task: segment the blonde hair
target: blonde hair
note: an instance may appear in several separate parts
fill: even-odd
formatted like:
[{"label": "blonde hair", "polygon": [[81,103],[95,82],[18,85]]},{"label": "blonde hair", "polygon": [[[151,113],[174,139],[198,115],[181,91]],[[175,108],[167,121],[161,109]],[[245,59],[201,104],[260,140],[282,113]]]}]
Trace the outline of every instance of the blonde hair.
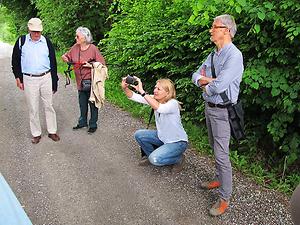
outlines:
[{"label": "blonde hair", "polygon": [[174,83],[169,79],[165,78],[164,79],[160,79],[156,81],[156,83],[160,83],[160,84],[162,87],[167,93],[167,95],[165,99],[166,102],[170,100],[171,99],[176,99],[176,92]]}]

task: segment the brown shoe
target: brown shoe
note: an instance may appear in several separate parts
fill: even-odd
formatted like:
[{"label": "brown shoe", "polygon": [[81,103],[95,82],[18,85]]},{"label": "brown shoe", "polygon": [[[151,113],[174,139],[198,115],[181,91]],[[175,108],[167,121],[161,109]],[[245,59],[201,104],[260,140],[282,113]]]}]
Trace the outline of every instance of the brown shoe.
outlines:
[{"label": "brown shoe", "polygon": [[151,165],[151,164],[147,157],[145,156],[143,157],[142,158],[139,162],[138,165],[141,166],[146,166]]},{"label": "brown shoe", "polygon": [[222,185],[221,184],[219,181],[215,180],[214,181],[206,182],[201,183],[200,186],[202,189],[210,190],[213,189],[218,188]]},{"label": "brown shoe", "polygon": [[183,168],[185,164],[185,156],[183,153],[181,160],[177,163],[172,166],[172,173],[176,173],[180,172]]},{"label": "brown shoe", "polygon": [[38,144],[40,142],[41,136],[35,136],[37,137],[33,137],[31,140],[32,144]]},{"label": "brown shoe", "polygon": [[212,207],[209,211],[210,215],[215,216],[219,216],[221,215],[228,209],[229,205],[229,201],[224,200],[221,198],[217,200],[217,201]]},{"label": "brown shoe", "polygon": [[60,137],[56,134],[48,134],[48,137],[52,139],[52,140],[56,142],[60,140]]}]

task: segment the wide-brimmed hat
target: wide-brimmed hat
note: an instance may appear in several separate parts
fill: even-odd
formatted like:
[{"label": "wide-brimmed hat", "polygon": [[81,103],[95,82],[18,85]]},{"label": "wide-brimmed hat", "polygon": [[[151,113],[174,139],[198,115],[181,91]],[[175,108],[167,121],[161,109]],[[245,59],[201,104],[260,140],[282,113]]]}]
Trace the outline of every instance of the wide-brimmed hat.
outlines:
[{"label": "wide-brimmed hat", "polygon": [[31,31],[41,31],[43,30],[42,21],[38,18],[31,18],[28,22],[28,29]]}]

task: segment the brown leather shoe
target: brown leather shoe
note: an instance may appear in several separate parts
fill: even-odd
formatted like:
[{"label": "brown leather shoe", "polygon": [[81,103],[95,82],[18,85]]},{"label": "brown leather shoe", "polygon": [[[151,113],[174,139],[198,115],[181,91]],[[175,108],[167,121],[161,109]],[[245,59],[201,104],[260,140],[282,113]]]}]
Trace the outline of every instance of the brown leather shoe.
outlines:
[{"label": "brown leather shoe", "polygon": [[41,136],[35,136],[37,137],[33,137],[31,140],[32,144],[38,144],[40,142]]},{"label": "brown leather shoe", "polygon": [[138,165],[141,166],[146,166],[151,165],[151,164],[147,157],[145,156],[139,161]]},{"label": "brown leather shoe", "polygon": [[172,173],[173,173],[175,174],[180,172],[184,168],[185,162],[185,156],[183,153],[181,160],[177,163],[172,166]]},{"label": "brown leather shoe", "polygon": [[56,134],[48,134],[48,137],[52,139],[52,140],[56,142],[60,140],[60,137]]}]

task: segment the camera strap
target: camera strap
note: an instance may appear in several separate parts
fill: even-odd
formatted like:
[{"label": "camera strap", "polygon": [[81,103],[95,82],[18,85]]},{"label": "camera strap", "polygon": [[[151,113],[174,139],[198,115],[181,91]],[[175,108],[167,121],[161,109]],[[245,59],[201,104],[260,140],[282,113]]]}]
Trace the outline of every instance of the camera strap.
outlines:
[{"label": "camera strap", "polygon": [[150,114],[147,126],[147,128],[148,130],[151,122],[151,120],[154,114],[154,110],[152,107]]}]

